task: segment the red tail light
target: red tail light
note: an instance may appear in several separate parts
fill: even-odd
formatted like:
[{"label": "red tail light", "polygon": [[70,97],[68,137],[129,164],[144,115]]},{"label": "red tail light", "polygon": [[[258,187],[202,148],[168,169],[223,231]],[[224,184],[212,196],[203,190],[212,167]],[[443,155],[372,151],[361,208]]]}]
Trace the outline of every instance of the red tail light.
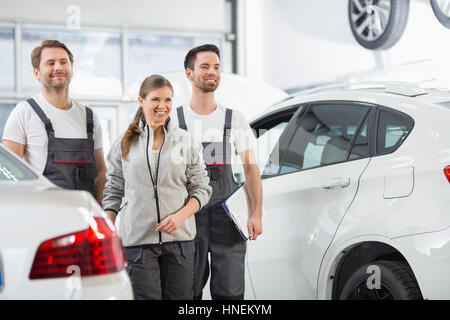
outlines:
[{"label": "red tail light", "polygon": [[450,184],[450,166],[448,166],[444,169],[444,173],[447,178]]},{"label": "red tail light", "polygon": [[80,269],[80,276],[98,275],[111,273],[123,270],[126,264],[124,250],[121,243],[121,239],[117,235],[114,227],[110,225],[108,221],[103,218],[96,217],[91,219],[88,230],[86,230],[62,236],[45,241],[39,247],[35,256],[29,279],[35,279],[70,277],[75,267]]}]

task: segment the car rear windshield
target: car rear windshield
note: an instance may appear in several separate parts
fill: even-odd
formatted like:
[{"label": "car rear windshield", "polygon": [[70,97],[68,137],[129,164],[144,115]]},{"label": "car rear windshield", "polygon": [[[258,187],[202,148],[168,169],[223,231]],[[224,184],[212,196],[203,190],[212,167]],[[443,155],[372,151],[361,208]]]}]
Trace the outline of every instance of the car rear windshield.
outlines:
[{"label": "car rear windshield", "polygon": [[33,171],[28,168],[17,159],[2,148],[0,146],[0,181],[11,181],[34,180],[39,178]]}]

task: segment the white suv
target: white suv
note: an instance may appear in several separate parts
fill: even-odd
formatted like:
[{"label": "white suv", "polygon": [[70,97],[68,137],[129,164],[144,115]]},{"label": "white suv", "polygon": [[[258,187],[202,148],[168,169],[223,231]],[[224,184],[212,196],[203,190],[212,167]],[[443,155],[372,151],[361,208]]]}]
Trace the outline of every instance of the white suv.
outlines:
[{"label": "white suv", "polygon": [[262,116],[251,123],[258,136],[258,155],[262,157],[263,199],[263,234],[254,242],[249,242],[247,257],[247,298],[266,299],[450,299],[450,92],[420,88],[406,83],[370,84],[337,86],[293,96],[272,107]]}]

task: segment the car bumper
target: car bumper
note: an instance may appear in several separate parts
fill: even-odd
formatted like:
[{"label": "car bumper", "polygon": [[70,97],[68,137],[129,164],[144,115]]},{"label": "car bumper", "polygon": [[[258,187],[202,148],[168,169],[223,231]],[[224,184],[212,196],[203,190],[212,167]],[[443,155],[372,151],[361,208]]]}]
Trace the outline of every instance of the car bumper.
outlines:
[{"label": "car bumper", "polygon": [[441,231],[429,233],[401,237],[394,239],[404,250],[407,255],[406,257],[411,266],[418,281],[424,299],[450,299],[450,267],[450,228]]},{"label": "car bumper", "polygon": [[81,278],[81,288],[80,299],[98,299],[105,300],[103,299],[114,300],[129,300],[133,299],[133,294],[130,280],[127,273],[124,269],[123,271],[107,275],[99,276],[85,277]]},{"label": "car bumper", "polygon": [[104,275],[82,277],[72,276],[68,278],[39,280],[30,280],[20,283],[11,283],[5,282],[4,286],[0,292],[0,300],[90,300],[103,300],[107,299],[112,300],[128,300],[133,299],[131,283],[127,271],[123,270],[122,271],[110,274]]}]

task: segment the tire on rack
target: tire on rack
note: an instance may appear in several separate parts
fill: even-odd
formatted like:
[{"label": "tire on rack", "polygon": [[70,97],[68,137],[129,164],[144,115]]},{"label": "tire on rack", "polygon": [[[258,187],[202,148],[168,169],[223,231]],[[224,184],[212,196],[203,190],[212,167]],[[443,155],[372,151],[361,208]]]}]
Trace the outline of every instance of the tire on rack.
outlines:
[{"label": "tire on rack", "polygon": [[349,0],[348,5],[348,17],[350,26],[354,37],[359,44],[367,49],[376,50],[387,49],[394,45],[399,40],[403,33],[407,23],[409,8],[409,0]]},{"label": "tire on rack", "polygon": [[450,29],[450,0],[430,0],[430,3],[434,13],[439,22],[445,27]]},{"label": "tire on rack", "polygon": [[356,270],[347,281],[339,296],[339,300],[419,300],[423,299],[416,280],[412,271],[408,265],[399,261],[386,261],[380,260],[363,266]]}]

